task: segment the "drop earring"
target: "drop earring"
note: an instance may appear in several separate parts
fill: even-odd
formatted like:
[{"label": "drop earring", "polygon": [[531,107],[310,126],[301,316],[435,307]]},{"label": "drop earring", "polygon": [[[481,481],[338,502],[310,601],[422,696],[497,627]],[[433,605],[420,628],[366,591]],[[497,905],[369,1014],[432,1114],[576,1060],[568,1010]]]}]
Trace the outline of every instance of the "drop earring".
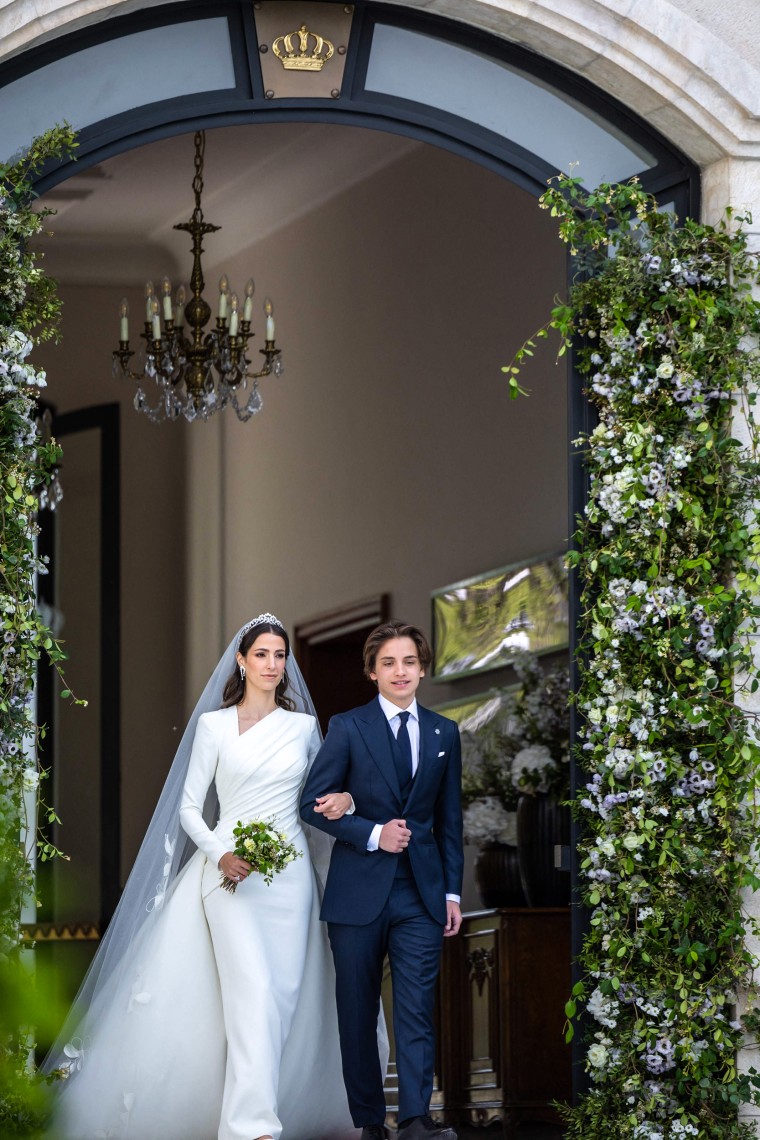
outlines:
[{"label": "drop earring", "polygon": [[245,681],[246,672],[245,667],[242,665],[239,666],[241,680]]}]

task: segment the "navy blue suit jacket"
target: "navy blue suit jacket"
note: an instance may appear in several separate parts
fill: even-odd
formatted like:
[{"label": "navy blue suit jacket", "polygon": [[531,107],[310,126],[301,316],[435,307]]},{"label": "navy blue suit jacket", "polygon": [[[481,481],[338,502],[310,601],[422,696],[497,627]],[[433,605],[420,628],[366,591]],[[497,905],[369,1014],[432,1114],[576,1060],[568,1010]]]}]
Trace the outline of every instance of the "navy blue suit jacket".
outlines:
[{"label": "navy blue suit jacket", "polygon": [[[411,835],[408,852],[414,879],[427,909],[436,922],[446,922],[446,894],[461,894],[463,866],[463,839],[461,797],[461,753],[458,727],[454,722],[418,705],[420,732],[419,765],[406,802],[402,800],[387,719],[377,699],[368,704],[331,718],[327,735],[305,782],[300,808],[303,820],[336,838],[320,916],[325,922],[364,925],[376,919],[390,894],[399,856],[382,851],[367,852],[367,842],[375,825],[396,818],[405,819]],[[332,822],[313,810],[317,796],[340,791],[351,793],[357,811]]]}]

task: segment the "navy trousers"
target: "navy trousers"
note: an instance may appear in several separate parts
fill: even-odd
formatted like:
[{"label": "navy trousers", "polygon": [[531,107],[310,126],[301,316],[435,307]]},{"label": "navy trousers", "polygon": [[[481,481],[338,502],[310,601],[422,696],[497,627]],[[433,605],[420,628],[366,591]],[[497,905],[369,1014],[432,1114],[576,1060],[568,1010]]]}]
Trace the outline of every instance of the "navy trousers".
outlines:
[{"label": "navy trousers", "polygon": [[432,919],[421,899],[412,876],[401,868],[380,916],[367,925],[327,924],[336,970],[336,996],[344,1081],[355,1127],[384,1123],[386,1113],[382,1076],[377,1045],[377,1023],[380,1006],[383,964],[387,953],[391,970],[393,997],[393,1025],[399,1089],[399,1121],[427,1113],[432,1093],[434,1066],[434,1006],[444,927]]}]

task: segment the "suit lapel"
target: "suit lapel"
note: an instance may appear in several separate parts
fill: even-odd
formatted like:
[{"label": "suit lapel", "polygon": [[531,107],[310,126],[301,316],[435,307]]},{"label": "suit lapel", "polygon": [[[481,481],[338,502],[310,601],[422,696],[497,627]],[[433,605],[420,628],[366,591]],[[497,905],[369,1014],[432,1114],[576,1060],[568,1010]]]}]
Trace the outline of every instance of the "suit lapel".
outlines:
[{"label": "suit lapel", "polygon": [[399,801],[402,799],[396,768],[392,752],[387,721],[378,700],[374,700],[365,706],[357,720],[357,725],[372,758],[391,790]]}]

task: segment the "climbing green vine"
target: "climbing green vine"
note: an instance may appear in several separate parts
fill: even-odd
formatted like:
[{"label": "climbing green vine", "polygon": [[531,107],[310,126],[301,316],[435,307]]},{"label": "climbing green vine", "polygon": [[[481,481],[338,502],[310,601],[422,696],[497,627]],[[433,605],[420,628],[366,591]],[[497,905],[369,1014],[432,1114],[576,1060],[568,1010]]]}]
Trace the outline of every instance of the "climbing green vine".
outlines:
[{"label": "climbing green vine", "polygon": [[[716,228],[661,212],[635,182],[584,192],[577,179],[563,176],[551,184],[541,203],[557,220],[579,270],[567,297],[538,336],[559,331],[563,351],[571,347],[599,423],[583,441],[590,496],[570,556],[581,582],[580,685],[576,698],[584,723],[576,751],[582,782],[574,807],[582,831],[580,892],[591,920],[580,958],[582,977],[566,1008],[571,1025],[582,1012],[590,1090],[566,1114],[567,1135],[575,1140],[665,1140],[754,1136],[738,1117],[739,1104],[755,1098],[759,1078],[737,1071],[736,1053],[757,1019],[752,1012],[754,958],[744,939],[750,923],[742,908],[742,889],[760,887],[750,850],[757,833],[758,748],[755,718],[745,707],[759,686],[751,639],[758,625],[757,572],[758,433],[753,411],[760,372],[760,306],[751,293],[760,281],[741,218],[729,212]],[[506,371],[515,395],[523,361],[536,346],[529,340]],[[743,1022],[738,1010],[740,999],[750,1006]]]}]

